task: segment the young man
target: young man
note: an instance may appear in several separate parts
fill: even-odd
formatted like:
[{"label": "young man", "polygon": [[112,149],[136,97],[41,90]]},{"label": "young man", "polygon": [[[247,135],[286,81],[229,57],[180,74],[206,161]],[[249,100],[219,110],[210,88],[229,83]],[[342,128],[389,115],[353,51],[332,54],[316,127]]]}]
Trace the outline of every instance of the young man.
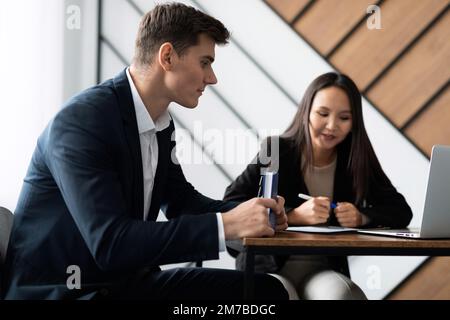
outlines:
[{"label": "young man", "polygon": [[[219,251],[225,251],[225,240],[246,237],[272,236],[275,232],[269,225],[266,208],[271,208],[278,213],[278,229],[285,229],[287,225],[283,199],[253,199],[240,205],[210,199],[200,194],[187,182],[179,165],[172,158],[174,125],[167,110],[169,103],[173,101],[187,108],[195,108],[205,87],[217,83],[212,67],[215,44],[225,44],[229,36],[228,30],[217,20],[191,7],[176,3],[157,6],[143,17],[137,36],[135,56],[132,65],[114,78],[83,92],[71,99],[49,124],[39,138],[19,199],[6,264],[6,298],[29,299],[91,298],[95,297],[155,299],[236,299],[243,295],[243,275],[239,271],[186,268],[161,271],[158,265],[188,261],[217,259]],[[262,274],[257,276],[255,292],[259,298],[286,298],[286,292],[275,278]],[[160,208],[165,212],[169,222],[155,222]]]}]

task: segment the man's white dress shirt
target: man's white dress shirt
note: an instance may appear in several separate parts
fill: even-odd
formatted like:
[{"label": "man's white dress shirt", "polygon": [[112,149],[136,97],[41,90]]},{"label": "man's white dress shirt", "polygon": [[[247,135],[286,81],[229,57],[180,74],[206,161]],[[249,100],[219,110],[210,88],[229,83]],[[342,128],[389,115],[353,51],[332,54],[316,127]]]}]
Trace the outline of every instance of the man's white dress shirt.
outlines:
[{"label": "man's white dress shirt", "polygon": [[[170,125],[171,118],[167,110],[154,122],[146,108],[135,86],[129,71],[128,67],[126,72],[132,95],[135,110],[140,142],[142,161],[143,173],[144,205],[143,220],[146,221],[150,207],[154,182],[158,161],[158,146],[156,133],[165,129]],[[217,218],[219,237],[219,251],[225,251],[225,239],[223,223],[221,213],[216,213]]]}]

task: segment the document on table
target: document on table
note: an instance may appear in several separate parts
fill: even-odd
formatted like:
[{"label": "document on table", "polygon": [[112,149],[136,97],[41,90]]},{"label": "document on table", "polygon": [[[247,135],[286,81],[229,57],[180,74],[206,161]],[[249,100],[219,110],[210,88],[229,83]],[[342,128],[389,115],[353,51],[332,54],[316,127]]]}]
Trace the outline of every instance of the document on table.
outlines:
[{"label": "document on table", "polygon": [[379,228],[365,229],[353,228],[349,228],[337,226],[291,226],[286,229],[286,231],[302,232],[317,233],[336,233],[353,232],[366,233],[364,232],[370,233],[367,231],[382,230],[390,229],[385,227]]},{"label": "document on table", "polygon": [[286,229],[286,231],[306,232],[315,233],[332,233],[351,232],[356,232],[359,230],[355,228],[348,228],[336,226],[291,226]]}]

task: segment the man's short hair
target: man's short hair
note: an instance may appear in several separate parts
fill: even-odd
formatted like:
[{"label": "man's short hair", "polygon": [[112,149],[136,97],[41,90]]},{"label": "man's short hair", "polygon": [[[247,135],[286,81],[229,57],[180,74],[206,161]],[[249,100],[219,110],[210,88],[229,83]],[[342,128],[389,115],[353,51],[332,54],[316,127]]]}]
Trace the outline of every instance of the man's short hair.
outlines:
[{"label": "man's short hair", "polygon": [[162,44],[169,41],[173,46],[178,55],[182,55],[190,46],[196,45],[200,34],[205,34],[215,41],[216,44],[227,44],[230,36],[229,32],[221,22],[214,18],[192,7],[179,3],[170,3],[166,4],[160,4],[144,15],[140,23],[135,44],[135,50],[134,63],[141,66],[150,65],[157,51]]}]

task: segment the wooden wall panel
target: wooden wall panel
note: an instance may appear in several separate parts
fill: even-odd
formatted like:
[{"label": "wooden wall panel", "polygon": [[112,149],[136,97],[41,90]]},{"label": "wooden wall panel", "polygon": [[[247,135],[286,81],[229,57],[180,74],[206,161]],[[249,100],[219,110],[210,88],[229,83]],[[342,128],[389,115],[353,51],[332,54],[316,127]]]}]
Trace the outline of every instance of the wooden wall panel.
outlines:
[{"label": "wooden wall panel", "polygon": [[431,149],[434,144],[439,144],[450,145],[450,88],[449,88],[435,100],[433,104],[428,107],[405,131],[406,135],[415,142],[420,147],[423,152],[429,156],[431,156]]},{"label": "wooden wall panel", "polygon": [[381,29],[368,30],[366,23],[362,24],[355,32],[331,57],[331,62],[339,69],[350,75],[357,84],[360,90],[364,90],[369,83],[410,43],[445,6],[448,5],[448,0],[426,0],[416,1],[411,6],[411,0],[397,0],[384,2],[381,8]]},{"label": "wooden wall panel", "polygon": [[293,20],[302,9],[308,4],[309,0],[266,0],[266,3],[272,7],[275,10],[289,23]]},{"label": "wooden wall panel", "polygon": [[450,69],[449,65],[450,57],[450,43],[449,39],[450,21],[450,12],[445,15],[439,21],[409,53],[400,61],[368,92],[368,96],[380,110],[384,112],[399,128],[419,110],[422,105],[450,78]]},{"label": "wooden wall panel", "polygon": [[325,55],[347,34],[360,19],[366,15],[366,9],[374,1],[368,0],[318,0],[293,27],[301,34],[320,52]]},{"label": "wooden wall panel", "polygon": [[388,297],[389,300],[450,300],[450,257],[437,257],[431,259],[428,261]]}]

